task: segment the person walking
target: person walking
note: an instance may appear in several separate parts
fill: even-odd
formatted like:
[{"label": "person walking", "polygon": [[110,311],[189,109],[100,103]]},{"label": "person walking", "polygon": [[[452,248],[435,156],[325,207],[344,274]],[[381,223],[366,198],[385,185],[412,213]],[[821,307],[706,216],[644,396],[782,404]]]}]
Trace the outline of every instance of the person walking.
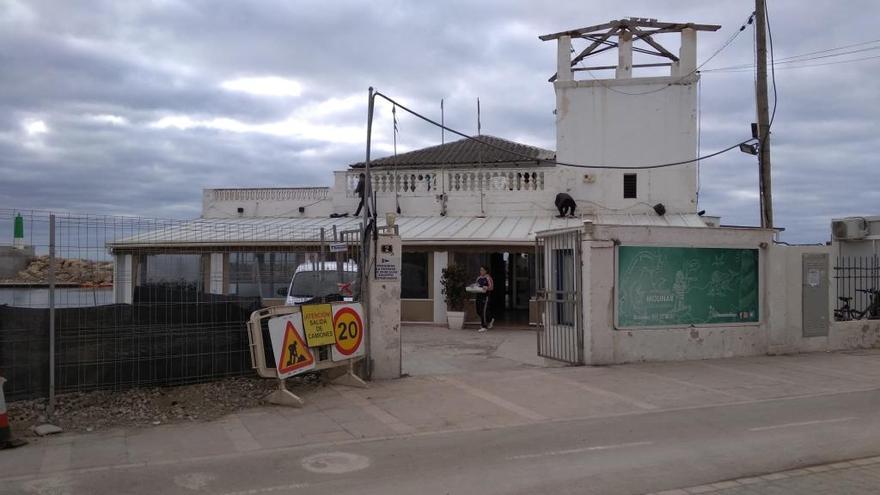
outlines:
[{"label": "person walking", "polygon": [[484,266],[480,266],[480,273],[475,284],[485,291],[481,293],[477,293],[476,300],[476,312],[480,315],[481,325],[479,332],[484,332],[493,327],[495,321],[490,312],[490,297],[494,289],[494,282],[492,276],[488,273],[488,269]]},{"label": "person walking", "polygon": [[366,178],[364,173],[360,173],[357,185],[355,191],[359,198],[359,203],[356,210],[354,214],[355,217],[359,216],[365,202],[365,192]]}]

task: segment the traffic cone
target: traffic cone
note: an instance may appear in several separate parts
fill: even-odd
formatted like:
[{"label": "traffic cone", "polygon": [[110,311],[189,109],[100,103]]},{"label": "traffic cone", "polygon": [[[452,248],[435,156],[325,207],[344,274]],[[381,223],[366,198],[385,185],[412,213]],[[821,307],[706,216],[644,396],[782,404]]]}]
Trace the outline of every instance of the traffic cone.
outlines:
[{"label": "traffic cone", "polygon": [[13,438],[9,423],[3,387],[6,381],[4,377],[0,376],[0,450],[8,448],[14,448],[26,444],[25,441]]}]

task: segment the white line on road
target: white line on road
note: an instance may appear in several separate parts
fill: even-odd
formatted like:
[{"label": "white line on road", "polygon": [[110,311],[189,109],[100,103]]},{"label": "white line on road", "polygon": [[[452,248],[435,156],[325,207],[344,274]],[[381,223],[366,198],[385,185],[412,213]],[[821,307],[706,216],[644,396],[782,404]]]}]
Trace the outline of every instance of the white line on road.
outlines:
[{"label": "white line on road", "polygon": [[518,415],[533,421],[544,421],[548,418],[539,413],[519,405],[513,403],[492,393],[470,385],[450,376],[443,376],[440,380],[447,382],[463,390],[472,395],[492,403]]},{"label": "white line on road", "polygon": [[555,379],[565,383],[573,387],[579,388],[590,393],[625,402],[643,410],[654,410],[659,408],[656,405],[630,397],[626,396],[591,385],[554,373],[542,371],[541,374]]},{"label": "white line on road", "polygon": [[652,445],[654,442],[646,441],[638,442],[596,446],[573,449],[554,451],[550,451],[531,454],[526,454],[508,457],[507,460],[513,460],[528,459],[552,456],[567,455],[587,452],[608,450],[631,447]]},{"label": "white line on road", "polygon": [[379,421],[397,434],[405,435],[414,433],[417,429],[412,426],[403,422],[399,419],[381,408],[375,405],[355,391],[344,387],[332,386],[335,391],[352,402],[363,410],[367,414]]},{"label": "white line on road", "polygon": [[850,421],[858,418],[856,417],[843,417],[841,418],[837,418],[825,420],[816,420],[810,421],[789,423],[783,424],[750,428],[749,431],[761,431],[792,427],[796,427],[820,424],[836,423]]},{"label": "white line on road", "polygon": [[264,493],[269,493],[274,491],[293,490],[308,487],[308,483],[298,483],[296,484],[291,484],[260,488],[231,492],[225,492],[217,495],[256,495]]}]

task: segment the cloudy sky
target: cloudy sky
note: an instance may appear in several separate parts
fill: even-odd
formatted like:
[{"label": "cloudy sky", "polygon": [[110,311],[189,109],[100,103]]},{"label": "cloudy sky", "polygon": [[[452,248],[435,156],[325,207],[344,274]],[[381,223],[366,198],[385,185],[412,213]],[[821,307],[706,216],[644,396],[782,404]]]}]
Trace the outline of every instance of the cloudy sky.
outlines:
[{"label": "cloudy sky", "polygon": [[[475,133],[475,98],[481,98],[483,133],[555,149],[554,93],[546,78],[555,71],[555,44],[538,41],[537,35],[633,16],[722,24],[718,33],[700,34],[698,60],[703,61],[733,34],[752,12],[752,1],[407,1],[306,1],[132,0],[82,1],[0,0],[0,208],[34,208],[175,218],[198,217],[203,187],[329,185],[331,171],[363,158],[367,87],[372,85],[427,113],[439,116],[439,99],[446,98],[446,124]],[[875,42],[807,57],[835,55],[777,66],[779,101],[773,140],[774,191],[777,225],[788,229],[782,238],[793,243],[826,241],[830,217],[880,213],[880,172],[876,150],[880,148],[878,77],[880,45]],[[769,0],[776,59],[872,41],[880,3],[872,1]],[[746,70],[705,72],[702,79],[701,144],[704,155],[747,137],[754,117],[753,72]],[[702,163],[700,206],[731,224],[758,224],[756,159],[736,151]],[[439,143],[440,131],[401,115],[398,149],[407,150]],[[750,27],[704,68],[709,69],[752,64],[752,32]],[[383,154],[392,149],[388,107],[379,106],[374,146]]]}]

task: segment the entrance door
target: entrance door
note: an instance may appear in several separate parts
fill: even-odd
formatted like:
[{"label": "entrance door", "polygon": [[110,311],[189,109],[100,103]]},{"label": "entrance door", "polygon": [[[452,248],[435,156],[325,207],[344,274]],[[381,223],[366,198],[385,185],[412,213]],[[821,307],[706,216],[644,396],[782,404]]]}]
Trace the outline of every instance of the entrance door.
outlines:
[{"label": "entrance door", "polygon": [[582,278],[581,265],[581,230],[566,230],[537,236],[536,255],[537,281],[538,285],[537,298],[542,311],[539,321],[538,344],[538,355],[544,357],[574,364],[583,364],[583,321],[581,293]]}]

